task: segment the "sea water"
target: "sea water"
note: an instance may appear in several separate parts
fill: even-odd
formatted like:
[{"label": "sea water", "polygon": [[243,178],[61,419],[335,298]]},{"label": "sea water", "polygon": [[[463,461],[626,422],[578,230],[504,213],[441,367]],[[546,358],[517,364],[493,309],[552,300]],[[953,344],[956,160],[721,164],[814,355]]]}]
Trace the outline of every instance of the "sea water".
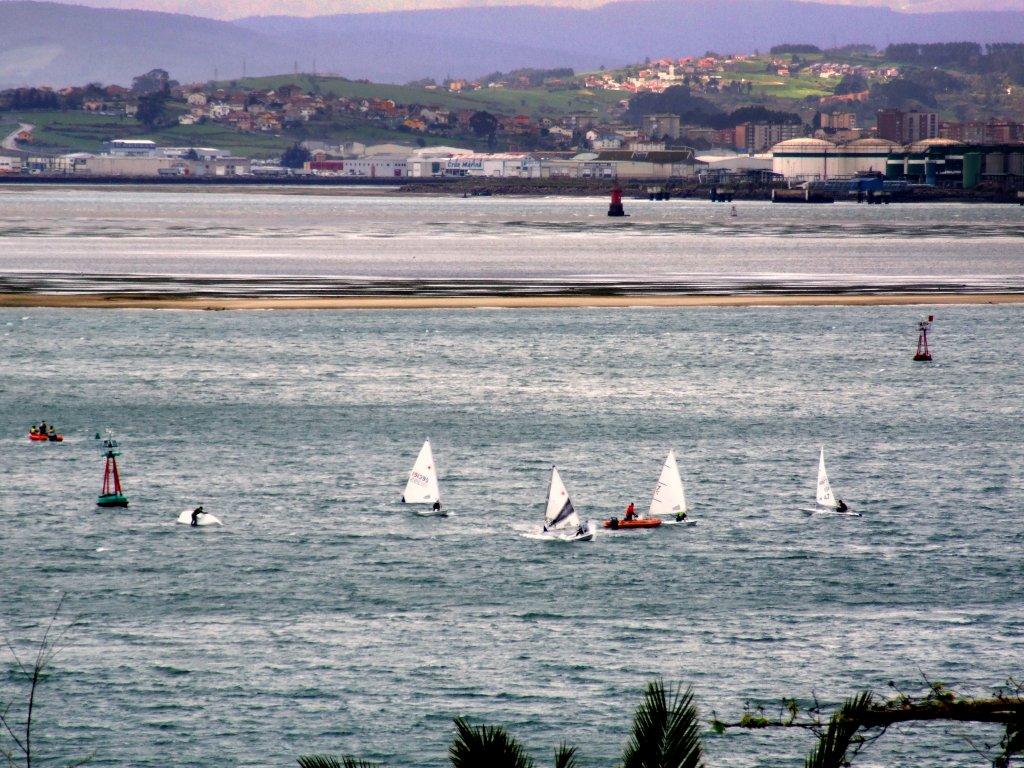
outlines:
[{"label": "sea water", "polygon": [[[1019,672],[1024,650],[1021,310],[1015,306],[282,312],[0,310],[0,632],[24,652],[64,594],[63,617],[80,617],[39,691],[36,742],[41,765],[92,755],[96,766],[286,766],[305,752],[352,754],[398,766],[444,766],[453,716],[506,726],[545,762],[561,739],[579,745],[583,766],[612,766],[626,741],[632,709],[652,678],[693,685],[703,718],[738,719],[747,705],[775,715],[784,696],[831,705],[862,689],[919,693],[928,679],[980,695]],[[644,511],[668,449],[675,449],[697,526],[600,535],[590,545],[537,542],[550,466],[556,463],[580,513],[595,518],[619,514],[630,500]],[[970,745],[998,740],[996,728],[938,724],[892,731],[869,749],[864,765],[987,765]],[[709,763],[716,766],[798,766],[813,743],[808,732],[707,732]],[[434,447],[448,519],[418,518],[397,502],[416,453],[428,435]],[[109,426],[121,441],[126,510],[97,509],[103,466],[95,434]],[[864,517],[810,516],[821,444],[835,492]],[[92,241],[69,234],[60,251],[15,236],[23,262],[72,259]],[[935,311],[932,364],[912,363],[918,319]],[[1019,263],[996,237],[989,248],[960,248],[962,263]],[[174,523],[179,513],[201,503],[225,525],[197,530]],[[65,443],[30,444],[25,433],[39,418],[57,424]],[[19,699],[13,663],[4,656],[0,699]],[[144,255],[169,247],[162,236],[121,246]],[[952,271],[955,236],[934,245]],[[107,213],[128,229],[131,210]]]}]

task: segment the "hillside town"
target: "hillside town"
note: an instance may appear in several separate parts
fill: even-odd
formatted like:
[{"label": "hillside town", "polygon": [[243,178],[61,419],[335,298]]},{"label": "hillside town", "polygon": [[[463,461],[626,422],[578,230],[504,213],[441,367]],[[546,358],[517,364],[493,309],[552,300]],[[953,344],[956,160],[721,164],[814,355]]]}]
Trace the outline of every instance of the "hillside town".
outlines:
[{"label": "hillside town", "polygon": [[[524,70],[472,80],[425,81],[400,90],[416,100],[337,93],[329,85],[372,93],[373,84],[296,76],[262,88],[253,84],[177,83],[162,69],[140,75],[130,87],[94,84],[61,88],[19,88],[0,93],[0,112],[24,115],[0,148],[0,174],[71,175],[78,177],[307,177],[380,180],[469,177],[664,180],[690,178],[721,180],[737,174],[790,183],[872,174],[916,183],[968,187],[988,181],[1014,190],[1024,187],[1021,153],[1024,131],[1021,113],[955,121],[936,108],[921,106],[919,93],[909,109],[877,105],[879,89],[908,89],[900,69],[885,62],[832,61],[811,46],[781,46],[766,56],[741,55],[665,58],[629,68],[578,75],[570,70]],[[39,138],[30,118],[39,111],[109,120],[110,132],[99,147],[67,153]],[[455,105],[465,94],[516,91],[531,95],[581,93],[604,99],[583,109],[528,109],[512,113]],[[149,137],[172,131],[176,137],[212,128],[240,137],[294,138],[283,150],[256,154]],[[798,101],[777,99],[748,103],[753,94],[794,81],[810,93]]]}]

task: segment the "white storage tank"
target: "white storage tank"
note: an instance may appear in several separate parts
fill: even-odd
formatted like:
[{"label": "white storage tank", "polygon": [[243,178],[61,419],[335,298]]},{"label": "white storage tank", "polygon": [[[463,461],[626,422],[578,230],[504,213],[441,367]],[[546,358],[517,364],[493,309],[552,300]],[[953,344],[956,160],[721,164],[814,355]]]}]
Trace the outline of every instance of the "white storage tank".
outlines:
[{"label": "white storage tank", "polygon": [[836,170],[837,158],[837,146],[831,142],[822,139],[810,138],[795,138],[778,143],[772,147],[772,171],[788,179],[799,180],[824,180],[838,174]]}]

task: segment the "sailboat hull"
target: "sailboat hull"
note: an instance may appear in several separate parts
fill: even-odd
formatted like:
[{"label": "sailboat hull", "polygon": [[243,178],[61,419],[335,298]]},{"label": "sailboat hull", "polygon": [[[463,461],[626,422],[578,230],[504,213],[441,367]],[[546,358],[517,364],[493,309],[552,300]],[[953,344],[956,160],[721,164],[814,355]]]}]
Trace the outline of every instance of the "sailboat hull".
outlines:
[{"label": "sailboat hull", "polygon": [[856,517],[863,517],[862,513],[850,511],[841,511],[829,508],[804,508],[800,510],[809,515],[843,516]]},{"label": "sailboat hull", "polygon": [[[196,521],[197,527],[203,527],[217,525],[222,525],[222,523],[218,518],[211,514],[203,512],[199,514]],[[191,520],[192,510],[185,510],[178,515],[177,523],[191,526]]]},{"label": "sailboat hull", "polygon": [[415,515],[422,517],[448,517],[450,513],[446,510],[441,510],[426,509],[422,510],[416,510]]},{"label": "sailboat hull", "polygon": [[588,542],[593,540],[595,535],[593,530],[589,530],[582,534],[561,534],[554,532],[547,532],[542,534],[542,537],[548,540],[568,543],[581,542]]}]

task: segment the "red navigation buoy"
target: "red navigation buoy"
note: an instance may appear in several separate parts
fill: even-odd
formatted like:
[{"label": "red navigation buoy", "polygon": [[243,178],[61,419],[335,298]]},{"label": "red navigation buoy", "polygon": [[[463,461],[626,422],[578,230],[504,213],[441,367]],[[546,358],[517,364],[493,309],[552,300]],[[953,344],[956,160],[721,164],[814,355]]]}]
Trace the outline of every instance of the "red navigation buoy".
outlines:
[{"label": "red navigation buoy", "polygon": [[622,202],[622,190],[617,181],[616,181],[611,192],[611,200],[608,212],[608,217],[620,217],[625,216],[624,209]]},{"label": "red navigation buoy", "polygon": [[101,494],[97,500],[97,505],[101,507],[128,507],[128,499],[123,495],[116,459],[120,454],[117,443],[108,429],[107,437],[102,444],[105,466],[103,484]]},{"label": "red navigation buoy", "polygon": [[927,334],[934,319],[934,315],[929,315],[927,319],[918,323],[919,335],[916,352],[913,358],[914,361],[932,361],[932,357],[929,350]]}]

